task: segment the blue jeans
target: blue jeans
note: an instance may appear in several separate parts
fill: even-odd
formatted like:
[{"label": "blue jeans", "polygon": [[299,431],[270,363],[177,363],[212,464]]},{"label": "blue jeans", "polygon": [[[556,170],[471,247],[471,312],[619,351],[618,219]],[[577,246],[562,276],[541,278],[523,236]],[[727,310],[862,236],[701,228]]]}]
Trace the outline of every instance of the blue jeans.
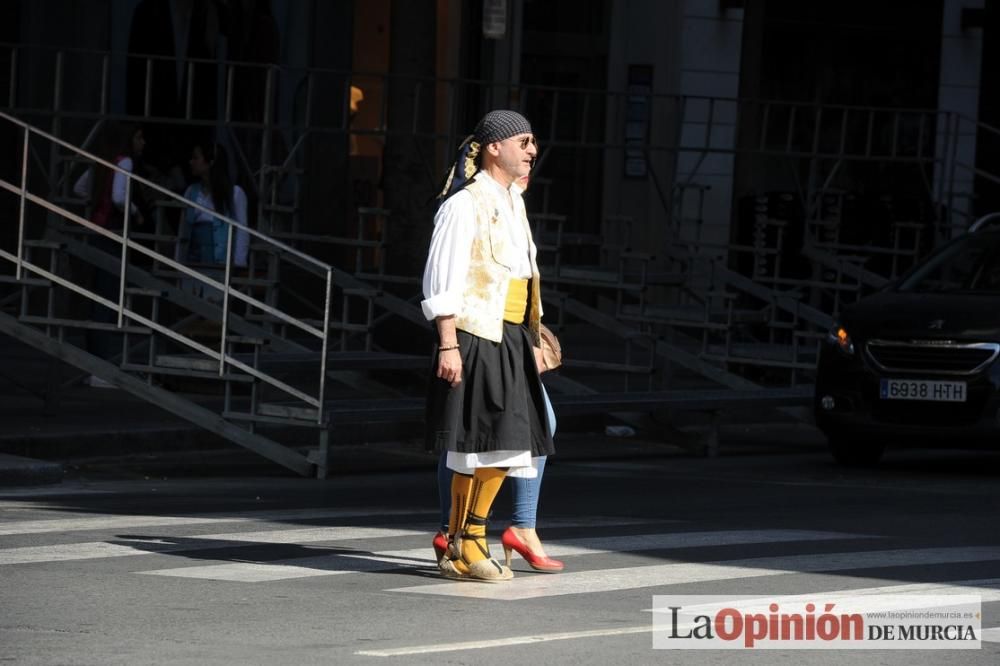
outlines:
[{"label": "blue jeans", "polygon": [[[510,477],[507,481],[511,484],[512,498],[512,526],[519,528],[534,528],[536,524],[538,503],[541,484],[547,457],[543,456],[537,459],[537,476],[533,478]],[[447,452],[441,454],[438,465],[438,482],[441,532],[447,533],[450,515],[451,497],[451,481],[453,473],[446,465]],[[548,424],[554,438],[557,423],[551,403],[543,386],[543,395],[545,402]]]}]

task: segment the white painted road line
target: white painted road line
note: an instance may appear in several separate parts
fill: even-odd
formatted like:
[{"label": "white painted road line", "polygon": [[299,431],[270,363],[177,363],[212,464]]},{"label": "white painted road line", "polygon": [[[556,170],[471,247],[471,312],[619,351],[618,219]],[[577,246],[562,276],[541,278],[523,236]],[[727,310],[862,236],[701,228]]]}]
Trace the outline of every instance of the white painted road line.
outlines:
[{"label": "white painted road line", "polygon": [[[338,555],[301,558],[274,563],[236,562],[225,564],[185,567],[136,572],[145,575],[250,583],[355,573],[374,572],[405,567],[411,567],[415,564],[412,560],[360,555]],[[429,558],[424,564],[429,567],[434,564]]]},{"label": "white painted road line", "polygon": [[983,642],[1000,643],[1000,627],[982,629],[981,634],[981,639]]},{"label": "white painted road line", "polygon": [[[745,544],[754,544],[879,538],[868,535],[834,532],[799,530],[779,530],[735,530],[692,532],[585,538],[581,539],[559,540],[545,543],[546,552],[552,557],[565,557],[617,552],[722,546]],[[497,544],[498,551],[501,546]]]},{"label": "white painted road line", "polygon": [[119,557],[206,550],[231,547],[236,543],[251,545],[258,543],[276,544],[305,543],[327,541],[367,540],[379,538],[427,535],[424,531],[404,529],[353,527],[329,527],[297,530],[278,530],[272,531],[155,538],[149,537],[118,538],[113,542],[106,541],[11,548],[0,550],[0,566],[6,565]]},{"label": "white painted road line", "polygon": [[652,625],[643,626],[618,628],[612,629],[527,635],[508,638],[445,644],[441,643],[382,650],[368,650],[355,652],[356,655],[384,657],[405,656],[510,646],[544,642],[647,633],[652,633]]},{"label": "white painted road line", "polygon": [[[435,566],[430,546],[416,549],[396,550],[351,554],[340,553],[312,558],[297,558],[265,563],[230,563],[193,567],[162,569],[137,573],[166,576],[193,577],[236,582],[257,582],[343,573],[348,573],[351,562],[356,563],[357,571],[370,571],[391,569],[409,566]],[[807,541],[855,538],[860,536],[845,533],[790,530],[756,530],[752,531],[719,531],[652,534],[616,537],[607,537],[547,542],[546,547],[551,556],[561,557],[635,551],[762,543]]]},{"label": "white painted road line", "polygon": [[[720,531],[680,532],[566,539],[545,541],[546,553],[552,557],[569,557],[622,552],[755,544],[877,538],[872,536],[847,533],[800,530],[724,530]],[[431,549],[426,548],[400,551],[379,551],[380,555],[392,557],[428,559]],[[493,542],[491,546],[498,554],[503,552],[499,543]],[[519,556],[515,555],[513,562],[516,569]]]},{"label": "white painted road line", "polygon": [[[367,507],[359,509],[334,510],[302,509],[279,511],[257,511],[180,516],[103,514],[82,514],[78,517],[35,520],[0,522],[0,537],[22,535],[97,530],[117,530],[150,527],[168,527],[211,524],[235,524],[260,523],[262,527],[273,523],[276,528],[286,521],[299,520],[348,519],[371,517],[408,516],[425,519],[438,512]],[[644,520],[609,517],[597,517],[592,519],[546,521],[546,527],[555,528],[640,525],[653,523],[664,524],[682,522],[673,520]],[[427,520],[428,532],[433,528],[434,522]]]},{"label": "white painted road line", "polygon": [[[326,541],[374,539],[378,538],[411,536],[426,536],[430,540],[434,533],[424,530],[402,529],[394,529],[382,527],[362,527],[336,526],[329,527],[293,528],[289,529],[202,535],[192,536],[193,539],[212,539],[216,540],[276,544],[312,543]],[[583,525],[568,523],[565,527],[578,527]]]},{"label": "white painted road line", "polygon": [[545,597],[643,588],[722,580],[804,573],[829,572],[862,569],[1000,560],[1000,546],[984,547],[908,549],[811,554],[701,563],[679,563],[564,573],[558,575],[516,577],[511,581],[496,586],[467,581],[397,588],[386,591],[508,601]]},{"label": "white painted road line", "polygon": [[429,512],[373,508],[336,510],[298,509],[294,510],[221,513],[184,516],[101,514],[82,514],[78,517],[0,523],[0,536],[69,532],[74,531],[131,529],[141,527],[164,527],[198,525],[216,523],[230,523],[234,524],[259,522],[264,523],[294,520],[308,520],[358,518],[374,516],[428,516]]},{"label": "white painted road line", "polygon": [[[62,562],[189,551],[197,551],[231,547],[236,543],[247,545],[264,544],[283,544],[288,545],[324,542],[359,541],[387,538],[420,536],[430,538],[429,531],[383,527],[335,526],[284,529],[180,536],[136,535],[120,536],[110,540],[78,543],[17,547],[0,550],[0,566],[8,565],[49,562]],[[359,551],[365,555],[369,555],[368,551]]]}]

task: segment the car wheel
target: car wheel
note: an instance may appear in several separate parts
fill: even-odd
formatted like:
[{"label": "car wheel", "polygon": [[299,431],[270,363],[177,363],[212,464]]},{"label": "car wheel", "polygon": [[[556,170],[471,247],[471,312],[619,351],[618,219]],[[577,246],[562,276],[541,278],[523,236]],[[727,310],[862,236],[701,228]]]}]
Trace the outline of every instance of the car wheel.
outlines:
[{"label": "car wheel", "polygon": [[885,443],[863,435],[830,434],[828,438],[828,446],[833,457],[839,464],[852,467],[860,467],[873,466],[879,462],[885,451],[886,447]]}]

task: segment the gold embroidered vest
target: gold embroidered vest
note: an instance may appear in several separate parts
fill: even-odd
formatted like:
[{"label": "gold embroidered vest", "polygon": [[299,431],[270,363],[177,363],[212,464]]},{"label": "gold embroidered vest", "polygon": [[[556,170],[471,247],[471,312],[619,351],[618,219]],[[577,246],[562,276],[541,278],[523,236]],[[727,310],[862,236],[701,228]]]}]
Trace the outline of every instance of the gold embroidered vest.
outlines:
[{"label": "gold embroidered vest", "polygon": [[[517,262],[511,255],[515,248],[510,247],[489,184],[482,181],[487,177],[482,176],[464,188],[471,194],[474,201],[476,232],[472,247],[471,261],[464,293],[462,310],[456,316],[456,327],[474,335],[499,343],[502,338],[504,311],[510,279],[514,277],[511,267]],[[526,321],[535,346],[539,344],[539,327],[542,311],[540,299],[540,277],[533,252],[531,258],[530,299]],[[530,239],[531,234],[522,200],[518,196],[515,200],[514,216]]]}]

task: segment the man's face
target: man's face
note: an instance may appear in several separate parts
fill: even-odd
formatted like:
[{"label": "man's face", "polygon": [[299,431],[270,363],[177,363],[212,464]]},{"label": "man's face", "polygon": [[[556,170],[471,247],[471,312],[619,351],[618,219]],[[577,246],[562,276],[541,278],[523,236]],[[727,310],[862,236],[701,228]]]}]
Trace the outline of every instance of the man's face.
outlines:
[{"label": "man's face", "polygon": [[508,138],[496,143],[498,152],[497,159],[497,164],[508,178],[512,182],[529,174],[532,164],[538,153],[537,144],[534,136],[528,132]]}]

